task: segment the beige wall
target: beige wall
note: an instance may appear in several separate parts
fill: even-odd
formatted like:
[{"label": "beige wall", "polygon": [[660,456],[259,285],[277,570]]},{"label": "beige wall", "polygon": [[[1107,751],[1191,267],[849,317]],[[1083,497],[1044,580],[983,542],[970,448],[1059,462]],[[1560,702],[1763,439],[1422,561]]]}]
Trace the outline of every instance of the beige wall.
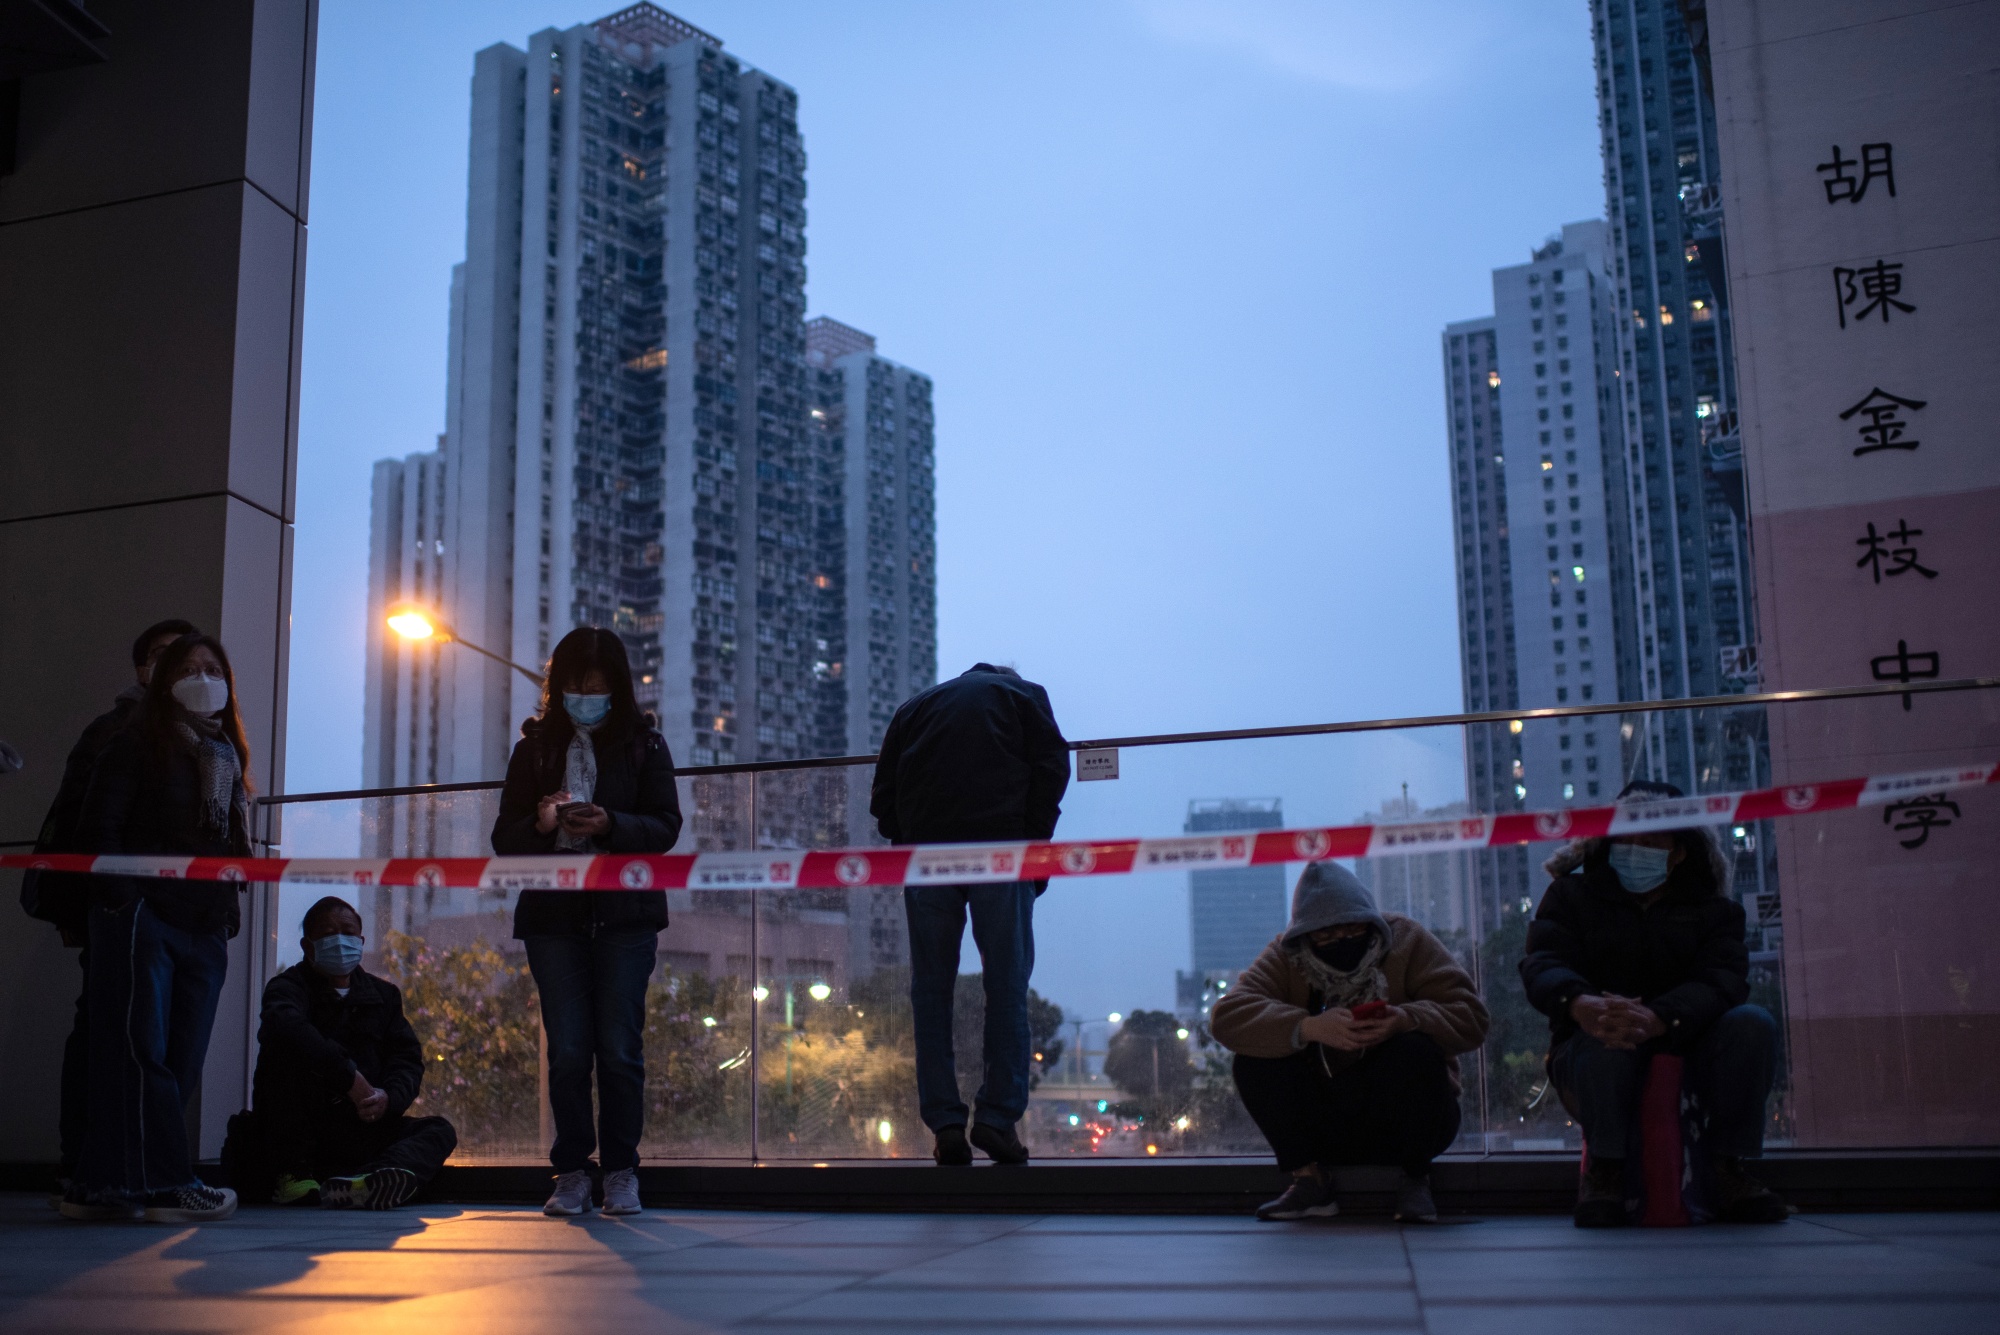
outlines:
[{"label": "beige wall", "polygon": [[[16,170],[0,181],[0,590],[0,734],[23,752],[28,768],[0,782],[0,842],[33,839],[76,734],[130,679],[129,642],[148,622],[181,615],[220,635],[231,651],[261,792],[282,784],[297,407],[316,6],[315,0],[194,0],[166,7],[139,0],[93,0],[89,11],[110,30],[107,63],[33,76],[23,82]],[[0,1101],[0,1161],[47,1162],[55,1158],[56,1072],[79,980],[74,955],[16,909],[18,874],[0,872],[0,1066],[9,1073],[9,1098]],[[258,891],[236,942],[202,1093],[203,1152],[218,1150],[223,1119],[247,1098],[248,1022],[264,959],[265,915]]]}]

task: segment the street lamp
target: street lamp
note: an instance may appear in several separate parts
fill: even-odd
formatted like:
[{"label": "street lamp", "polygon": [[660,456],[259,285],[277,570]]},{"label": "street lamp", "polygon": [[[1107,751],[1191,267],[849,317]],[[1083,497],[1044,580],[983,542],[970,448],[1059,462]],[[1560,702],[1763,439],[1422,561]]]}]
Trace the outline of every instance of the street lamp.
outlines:
[{"label": "street lamp", "polygon": [[442,643],[456,643],[495,662],[519,672],[540,688],[543,684],[543,675],[461,638],[430,611],[414,604],[400,604],[393,608],[386,619],[387,625],[399,636],[413,642],[432,640]]}]

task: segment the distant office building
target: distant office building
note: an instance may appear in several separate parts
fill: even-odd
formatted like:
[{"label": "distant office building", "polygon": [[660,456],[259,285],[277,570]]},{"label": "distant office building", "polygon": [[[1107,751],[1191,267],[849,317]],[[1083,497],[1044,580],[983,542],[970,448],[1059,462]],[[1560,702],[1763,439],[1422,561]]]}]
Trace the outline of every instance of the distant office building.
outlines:
[{"label": "distant office building", "polygon": [[[477,54],[474,71],[466,260],[454,270],[444,465],[444,568],[439,610],[462,638],[532,667],[574,626],[612,627],[630,650],[641,705],[654,711],[681,764],[796,758],[814,750],[812,447],[803,334],[804,168],[793,89],[725,55],[720,40],[646,3],[589,24],[534,34],[526,52],[502,43]],[[537,692],[528,680],[480,657],[444,650],[438,777],[461,780],[497,777]],[[405,748],[379,743],[369,781],[383,780],[380,757]],[[405,726],[372,713],[370,735]]]},{"label": "distant office building", "polygon": [[[1463,948],[1472,937],[1477,900],[1477,852],[1453,851],[1355,859],[1354,874],[1371,891],[1380,910],[1407,915],[1447,939],[1448,944]],[[1423,810],[1406,795],[1385,800],[1379,812],[1364,813],[1356,822],[1366,824],[1397,821],[1454,819],[1469,814],[1469,804],[1461,802]]]},{"label": "distant office building", "polygon": [[929,377],[877,355],[874,337],[825,316],[806,323],[806,356],[813,392],[815,589],[818,595],[812,662],[816,685],[814,747],[820,755],[875,753],[898,704],[936,681],[936,581],[932,383]]},{"label": "distant office building", "polygon": [[[1233,974],[1247,967],[1283,927],[1288,914],[1285,874],[1281,865],[1190,872],[1191,968],[1197,977],[1211,972]],[[1191,802],[1184,830],[1188,835],[1283,828],[1280,798],[1199,800]]]},{"label": "distant office building", "polygon": [[[1617,499],[1630,532],[1637,625],[1636,698],[1653,700],[1745,692],[1758,683],[1746,511],[1720,209],[1720,169],[1712,92],[1680,6],[1643,0],[1593,0],[1592,16],[1609,224],[1608,252],[1615,295],[1619,398],[1628,484]],[[1768,778],[1762,711],[1752,709],[1729,718],[1679,712],[1651,716],[1641,735],[1640,770],[1690,790],[1746,787]]]}]

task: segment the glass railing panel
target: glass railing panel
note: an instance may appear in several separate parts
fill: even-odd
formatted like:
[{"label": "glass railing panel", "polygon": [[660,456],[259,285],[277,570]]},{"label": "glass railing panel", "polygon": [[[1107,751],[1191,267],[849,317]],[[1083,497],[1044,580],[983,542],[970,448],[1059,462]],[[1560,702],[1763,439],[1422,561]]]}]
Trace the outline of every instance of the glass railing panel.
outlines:
[{"label": "glass railing panel", "polygon": [[[1752,999],[1778,1019],[1784,1049],[1767,1132],[1772,1147],[1969,1145],[2000,1143],[2000,1092],[1980,1054],[2000,1045],[1985,980],[2000,976],[2000,896],[1993,895],[2000,794],[1992,786],[1716,828],[1746,922]],[[1916,733],[1898,697],[1666,711],[1125,748],[1117,781],[1072,783],[1057,837],[1087,839],[1455,817],[1472,811],[1602,806],[1635,774],[1661,775],[1697,795],[2000,759],[2000,691],[1913,697]],[[860,890],[750,893],[674,891],[651,1004],[648,1156],[786,1159],[927,1156],[931,1143],[916,1114],[902,890]],[[1301,864],[1204,872],[1057,879],[1036,906],[1035,1088],[1023,1133],[1038,1156],[1163,1157],[1267,1153],[1235,1097],[1228,1055],[1206,1034],[1205,1011],[1282,925]],[[1354,861],[1383,908],[1422,921],[1473,973],[1494,1021],[1484,1048],[1464,1055],[1460,1152],[1573,1151],[1581,1139],[1543,1072],[1549,1021],[1526,1004],[1517,973],[1528,922],[1549,881],[1541,867],[1563,840]],[[371,934],[369,967],[394,971],[426,1006],[450,1077],[433,1085],[475,1129],[467,1156],[538,1159],[546,1143],[537,1088],[520,1067],[486,1073],[535,1015],[504,895],[356,889]],[[871,765],[683,777],[684,851],[877,844],[867,807]],[[301,804],[285,810],[281,851],[295,855],[482,854],[497,793]],[[967,935],[956,1027],[963,1093],[977,1087],[981,1000],[976,949]],[[280,962],[296,959],[297,919],[319,888],[285,887]]]}]

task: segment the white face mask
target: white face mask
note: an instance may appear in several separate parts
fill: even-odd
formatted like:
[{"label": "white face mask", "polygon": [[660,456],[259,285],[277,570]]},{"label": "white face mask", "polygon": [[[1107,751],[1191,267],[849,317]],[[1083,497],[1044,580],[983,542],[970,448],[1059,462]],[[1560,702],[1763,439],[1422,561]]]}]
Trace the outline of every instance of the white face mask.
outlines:
[{"label": "white face mask", "polygon": [[226,707],[229,701],[229,686],[219,675],[203,674],[183,677],[174,683],[171,693],[176,701],[190,713],[200,717],[211,717]]}]

